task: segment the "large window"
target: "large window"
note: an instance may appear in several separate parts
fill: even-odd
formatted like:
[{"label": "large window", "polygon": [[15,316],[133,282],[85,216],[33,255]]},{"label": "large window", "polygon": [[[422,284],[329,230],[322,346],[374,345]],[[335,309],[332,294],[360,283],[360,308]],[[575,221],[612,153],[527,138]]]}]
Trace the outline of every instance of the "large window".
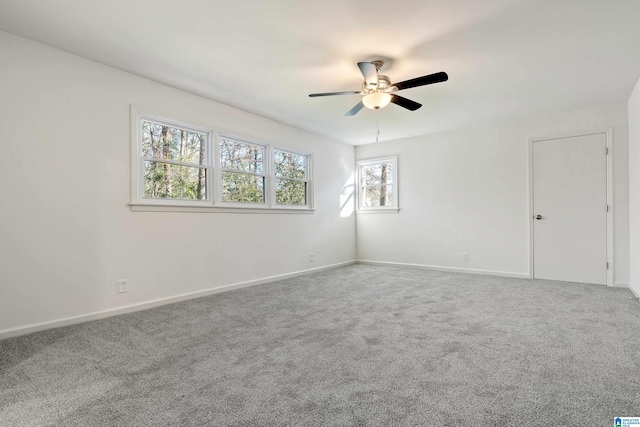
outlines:
[{"label": "large window", "polygon": [[139,114],[132,108],[132,162],[132,205],[135,210],[157,210],[185,208],[201,211],[265,209],[276,211],[312,211],[311,154],[277,148],[248,139],[220,135],[216,131],[146,115]]},{"label": "large window", "polygon": [[397,157],[393,157],[363,160],[357,162],[358,178],[358,207],[360,211],[388,211],[393,210],[397,211],[398,207],[397,184]]}]

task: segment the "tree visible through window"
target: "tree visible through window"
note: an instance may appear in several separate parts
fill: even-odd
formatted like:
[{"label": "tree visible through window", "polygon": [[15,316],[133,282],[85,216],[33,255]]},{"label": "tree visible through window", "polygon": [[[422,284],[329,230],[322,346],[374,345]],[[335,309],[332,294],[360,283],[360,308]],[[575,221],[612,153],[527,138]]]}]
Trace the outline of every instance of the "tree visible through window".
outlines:
[{"label": "tree visible through window", "polygon": [[275,178],[276,200],[276,205],[307,205],[308,168],[308,156],[300,154],[279,150],[274,150],[273,158]]},{"label": "tree visible through window", "polygon": [[397,207],[396,174],[396,158],[388,158],[386,159],[377,159],[362,161],[358,162],[359,184],[359,209],[365,209],[392,208]]},{"label": "tree visible through window", "polygon": [[276,148],[266,143],[250,142],[239,137],[226,136],[213,129],[140,113],[132,105],[131,174],[131,206],[135,208],[149,206],[151,210],[178,210],[183,207],[192,212],[237,212],[253,210],[270,210],[276,212],[313,211],[313,183],[311,177],[312,155]]},{"label": "tree visible through window", "polygon": [[220,166],[222,170],[222,201],[226,202],[249,203],[265,203],[265,182],[266,178],[265,157],[265,147],[221,137],[220,142]]},{"label": "tree visible through window", "polygon": [[206,159],[206,149],[207,139],[204,133],[146,120],[142,120],[141,150],[144,174],[144,198],[203,200],[208,199],[207,184],[207,175],[208,167]]}]

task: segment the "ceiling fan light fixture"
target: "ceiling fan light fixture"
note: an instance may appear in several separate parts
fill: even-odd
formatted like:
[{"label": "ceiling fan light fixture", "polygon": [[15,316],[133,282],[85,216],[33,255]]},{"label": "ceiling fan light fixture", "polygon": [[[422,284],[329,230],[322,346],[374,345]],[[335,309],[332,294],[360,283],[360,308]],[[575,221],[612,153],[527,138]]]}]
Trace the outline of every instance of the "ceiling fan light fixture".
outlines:
[{"label": "ceiling fan light fixture", "polygon": [[362,98],[362,101],[365,106],[370,109],[379,109],[383,108],[389,104],[392,98],[392,94],[377,91],[370,94],[366,95]]},{"label": "ceiling fan light fixture", "polygon": [[383,64],[383,61],[373,61],[371,62],[358,62],[358,66],[364,78],[361,91],[351,91],[320,93],[313,93],[308,96],[313,97],[319,97],[339,95],[362,95],[361,100],[350,110],[344,116],[353,116],[366,106],[369,109],[380,109],[385,107],[392,102],[396,105],[410,111],[414,111],[421,108],[422,104],[392,93],[401,90],[443,82],[448,80],[448,75],[444,72],[440,72],[399,82],[392,84],[388,76],[380,75],[379,71]]}]

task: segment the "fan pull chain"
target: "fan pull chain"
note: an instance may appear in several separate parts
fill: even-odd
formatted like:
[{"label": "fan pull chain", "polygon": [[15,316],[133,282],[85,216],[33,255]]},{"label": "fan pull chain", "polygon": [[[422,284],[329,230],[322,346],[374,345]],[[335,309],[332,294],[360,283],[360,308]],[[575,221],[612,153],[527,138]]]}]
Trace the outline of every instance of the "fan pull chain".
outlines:
[{"label": "fan pull chain", "polygon": [[377,110],[376,113],[376,143],[380,142],[379,141],[380,130],[379,129],[379,110]]}]

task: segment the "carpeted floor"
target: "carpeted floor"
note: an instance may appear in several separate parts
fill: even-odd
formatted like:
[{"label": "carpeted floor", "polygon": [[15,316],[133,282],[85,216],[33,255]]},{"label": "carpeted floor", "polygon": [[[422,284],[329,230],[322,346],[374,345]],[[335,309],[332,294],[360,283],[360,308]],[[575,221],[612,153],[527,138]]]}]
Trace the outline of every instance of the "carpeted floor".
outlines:
[{"label": "carpeted floor", "polygon": [[146,426],[151,425],[276,426],[612,426],[615,416],[640,416],[640,304],[627,289],[546,281],[516,279],[366,265],[355,265],[188,301],[140,312],[0,341],[0,426]]}]

